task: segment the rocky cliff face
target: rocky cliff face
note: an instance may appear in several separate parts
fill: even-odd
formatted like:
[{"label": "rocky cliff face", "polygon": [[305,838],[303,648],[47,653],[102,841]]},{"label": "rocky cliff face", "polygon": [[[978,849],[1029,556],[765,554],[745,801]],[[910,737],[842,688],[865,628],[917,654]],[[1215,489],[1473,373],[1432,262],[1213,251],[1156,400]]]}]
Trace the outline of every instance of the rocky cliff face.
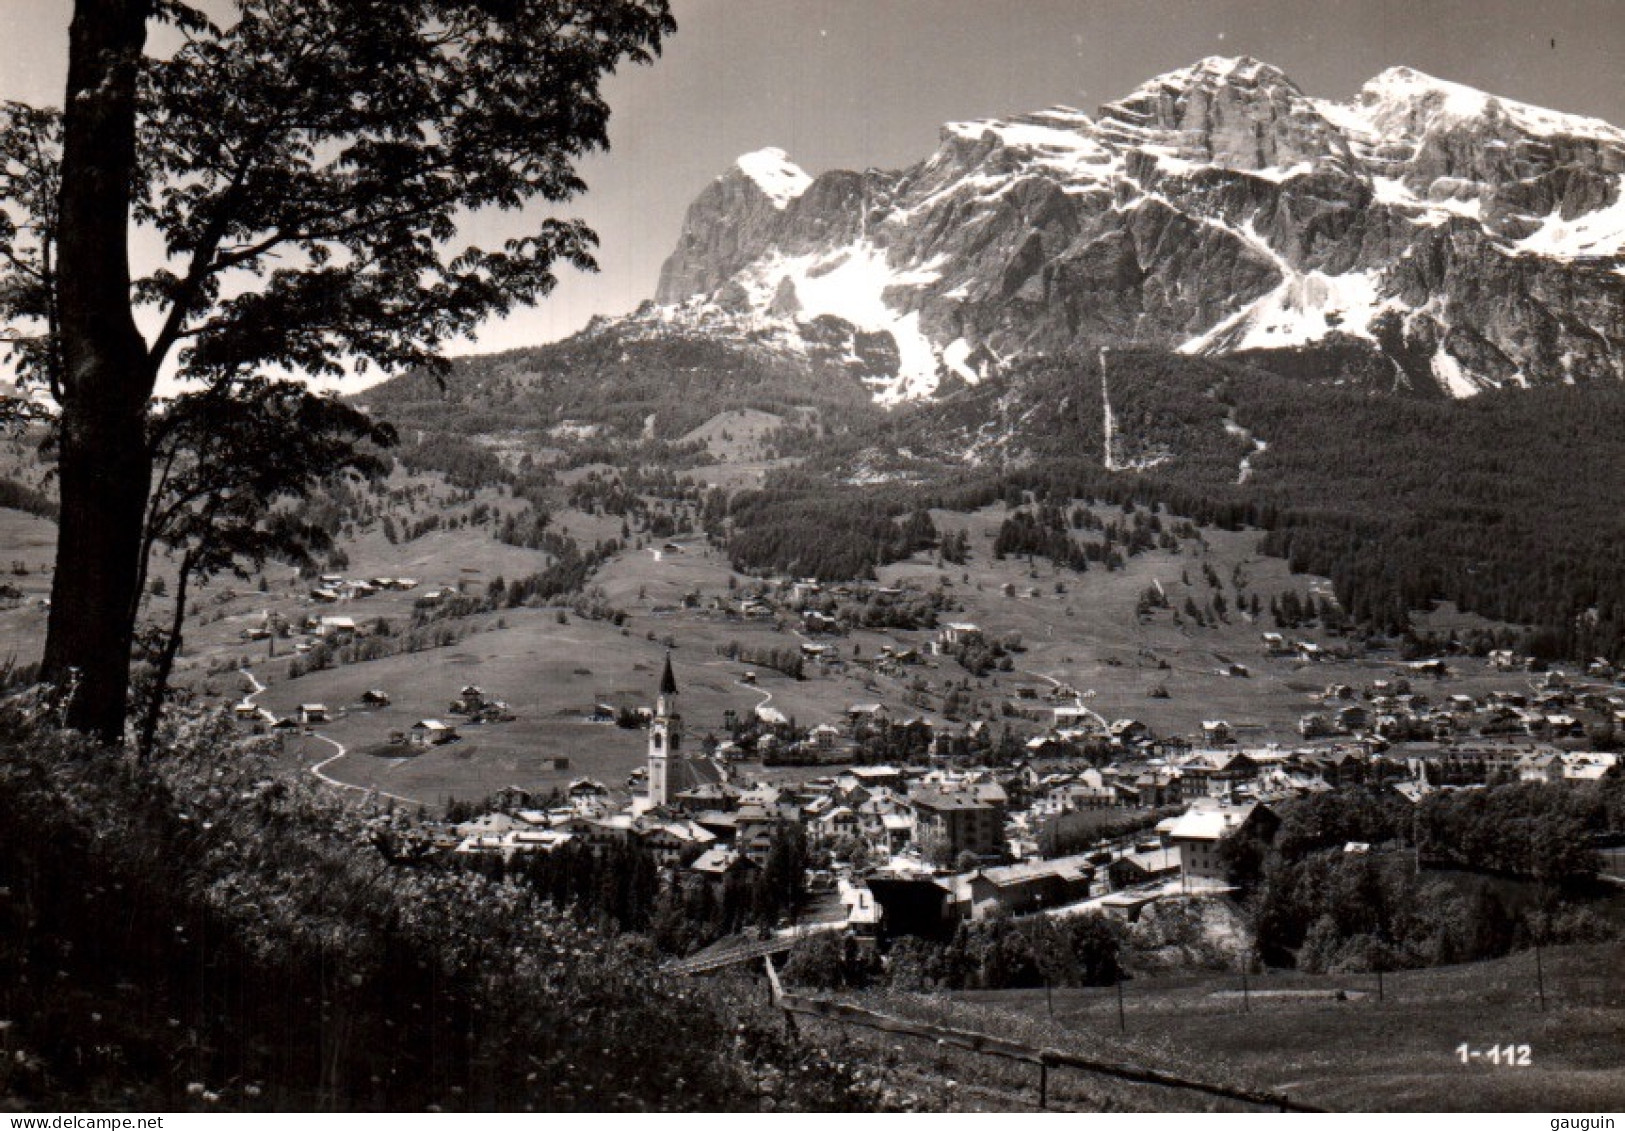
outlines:
[{"label": "rocky cliff face", "polygon": [[948,124],[933,155],[900,173],[834,171],[812,179],[775,149],[745,156],[691,205],[678,246],[664,267],[650,326],[696,320],[775,339],[787,348],[828,345],[842,323],[867,345],[853,368],[883,402],[935,394],[945,381],[977,381],[988,366],[1022,353],[1129,344],[1262,360],[1285,355],[1323,357],[1322,373],[1463,396],[1494,386],[1621,379],[1625,374],[1625,132],[1605,123],[1518,104],[1401,68],[1383,73],[1345,105],[1309,98],[1278,69],[1251,59],[1210,59],[1153,80],[1092,116],[1062,107],[1010,119]]}]

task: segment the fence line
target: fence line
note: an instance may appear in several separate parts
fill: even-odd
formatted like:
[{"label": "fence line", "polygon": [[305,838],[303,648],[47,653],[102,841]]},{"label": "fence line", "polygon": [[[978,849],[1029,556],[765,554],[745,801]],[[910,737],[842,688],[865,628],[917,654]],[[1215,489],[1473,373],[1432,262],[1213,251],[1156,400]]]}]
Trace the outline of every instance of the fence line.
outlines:
[{"label": "fence line", "polygon": [[1264,1092],[1195,1080],[1137,1065],[1095,1060],[1054,1048],[1036,1048],[1000,1037],[896,1017],[846,1003],[786,993],[770,957],[763,956],[775,1005],[789,1017],[799,1014],[932,1041],[972,1052],[1037,1065],[1040,1070],[1040,1106],[1047,1106],[1048,1070],[1053,1067],[1065,1067],[1139,1083],[1187,1090],[1285,1111],[1321,1113],[1327,1109],[1308,1105],[1281,1093]]}]

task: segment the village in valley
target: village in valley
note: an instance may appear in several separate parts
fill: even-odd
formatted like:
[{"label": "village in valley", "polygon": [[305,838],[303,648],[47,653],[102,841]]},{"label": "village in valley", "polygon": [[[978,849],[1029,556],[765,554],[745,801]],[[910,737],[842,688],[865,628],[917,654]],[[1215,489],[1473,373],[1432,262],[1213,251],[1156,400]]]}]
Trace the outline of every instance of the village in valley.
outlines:
[{"label": "village in valley", "polygon": [[[1245,662],[1231,657],[1206,675],[1228,687],[1263,687],[1270,671],[1289,673],[1302,710],[1261,723],[1207,717],[1187,733],[1168,733],[1152,689],[1142,718],[1028,665],[1036,661],[1015,637],[957,618],[956,602],[906,576],[895,584],[779,579],[650,606],[652,624],[631,671],[645,682],[562,709],[571,739],[545,741],[522,766],[531,772],[475,796],[455,774],[482,759],[480,747],[518,722],[510,686],[459,685],[447,667],[443,703],[399,702],[390,687],[369,685],[336,702],[287,698],[344,666],[298,678],[280,692],[285,714],[264,705],[265,686],[245,667],[250,693],[232,708],[242,730],[270,735],[296,764],[380,807],[375,822],[396,853],[503,872],[571,845],[574,851],[638,850],[655,862],[670,890],[742,891],[760,880],[775,852],[786,853],[800,874],[776,913],[679,959],[685,968],[710,968],[823,931],[869,946],[882,936],[946,937],[958,922],[1096,913],[1132,926],[1150,905],[1192,903],[1208,915],[1238,893],[1235,841],[1272,836],[1283,803],[1347,791],[1384,791],[1414,807],[1430,796],[1523,781],[1563,786],[1598,781],[1617,763],[1608,738],[1625,719],[1625,692],[1606,660],[1567,671],[1506,650],[1412,660],[1353,658],[1347,643],[1321,632],[1270,629],[1249,617],[1231,639],[1251,639]],[[313,648],[353,645],[377,623],[357,611],[389,594],[430,615],[477,585],[327,574],[307,582],[297,613],[246,615],[241,641],[307,659]],[[357,763],[394,768],[436,759],[455,769],[441,798],[408,797],[387,769],[355,777]],[[718,646],[711,657],[678,647],[686,626],[721,626],[783,638],[773,650]],[[702,544],[682,538],[647,552],[653,565],[701,556]],[[912,629],[866,634],[856,609]],[[1604,874],[1625,877],[1617,848],[1605,854]],[[1221,937],[1235,934],[1226,912],[1208,925]],[[608,761],[594,756],[607,742],[623,752]],[[706,690],[685,697],[683,684],[698,677]],[[1346,853],[1370,853],[1372,844],[1348,840]]]}]

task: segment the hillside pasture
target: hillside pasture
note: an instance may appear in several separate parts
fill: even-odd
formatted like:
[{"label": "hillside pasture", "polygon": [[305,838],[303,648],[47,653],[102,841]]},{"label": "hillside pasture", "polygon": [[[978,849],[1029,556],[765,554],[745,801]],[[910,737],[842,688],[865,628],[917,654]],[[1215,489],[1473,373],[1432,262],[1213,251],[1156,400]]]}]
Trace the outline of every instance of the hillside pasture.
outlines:
[{"label": "hillside pasture", "polygon": [[[1065,1035],[1200,1078],[1249,1082],[1331,1110],[1438,1111],[1512,1111],[1617,1110],[1625,1104],[1625,977],[1621,973],[1625,943],[1549,948],[1541,955],[1547,1008],[1540,1010],[1533,951],[1487,962],[1385,974],[1380,1000],[1372,974],[1309,975],[1288,971],[1251,976],[1244,1003],[1240,974],[1130,979],[1123,994],[1128,1037],[1118,1037],[1117,993],[1111,988],[1056,988],[1052,1023],[1043,989],[954,993],[951,1000],[990,1033],[1002,1026],[1041,1025]],[[1463,1043],[1483,1052],[1496,1045],[1530,1045],[1528,1067],[1478,1060],[1463,1065],[1456,1050]]]}]

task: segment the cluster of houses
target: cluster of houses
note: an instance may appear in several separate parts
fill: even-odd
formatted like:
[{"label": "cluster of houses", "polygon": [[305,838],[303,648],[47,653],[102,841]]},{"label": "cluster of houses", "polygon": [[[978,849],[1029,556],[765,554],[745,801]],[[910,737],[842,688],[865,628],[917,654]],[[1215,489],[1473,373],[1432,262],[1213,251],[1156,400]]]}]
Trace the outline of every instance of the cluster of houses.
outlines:
[{"label": "cluster of houses", "polygon": [[1265,653],[1272,658],[1293,657],[1300,661],[1310,663],[1327,661],[1334,658],[1334,654],[1323,645],[1304,639],[1292,639],[1279,632],[1263,632],[1260,637]]},{"label": "cluster of houses", "polygon": [[361,599],[386,591],[410,591],[419,585],[418,579],[406,578],[376,577],[367,579],[350,579],[338,574],[326,574],[320,576],[309,592],[309,597],[313,602],[328,604]]},{"label": "cluster of houses", "polygon": [[[1625,694],[1611,688],[1578,688],[1560,671],[1547,671],[1531,681],[1528,690],[1498,690],[1478,695],[1460,693],[1429,696],[1414,690],[1412,678],[1378,679],[1359,691],[1347,684],[1331,684],[1320,697],[1319,709],[1300,718],[1299,731],[1306,739],[1336,734],[1369,735],[1391,741],[1483,739],[1535,739],[1551,741],[1583,738],[1587,722],[1625,726]],[[1440,661],[1425,661],[1411,667],[1420,674],[1441,678],[1448,673]]]},{"label": "cluster of houses", "polygon": [[[601,782],[577,778],[549,808],[532,808],[529,797],[516,794],[497,810],[440,831],[441,848],[466,856],[497,854],[505,859],[574,842],[592,847],[636,841],[694,882],[716,882],[765,866],[777,840],[793,829],[862,876],[868,896],[847,901],[870,925],[881,914],[959,919],[1092,902],[1103,912],[1133,914],[1152,899],[1222,884],[1221,842],[1254,820],[1272,819],[1259,783],[1268,782],[1280,796],[1284,775],[1266,773],[1266,763],[1241,752],[1209,752],[1129,775],[1118,768],[1042,774],[1030,762],[1006,771],[919,766],[857,766],[796,783],[751,783],[732,781],[725,761],[687,751],[669,659],[649,726],[648,764],[629,803],[619,802]],[[1099,847],[1088,855],[1042,860],[1027,834],[1035,820],[1098,804],[1145,804],[1183,807],[1183,815],[1162,823],[1153,839]],[[1320,767],[1319,774],[1345,780],[1340,760]]]},{"label": "cluster of houses", "polygon": [[[1226,841],[1250,828],[1269,835],[1279,802],[1357,784],[1386,786],[1415,802],[1437,789],[1471,788],[1500,781],[1580,781],[1598,778],[1616,763],[1613,753],[1562,749],[1525,728],[1514,736],[1483,729],[1490,720],[1588,709],[1625,721],[1617,696],[1578,693],[1560,676],[1544,676],[1529,694],[1450,695],[1434,703],[1411,690],[1410,679],[1379,680],[1360,691],[1337,684],[1318,697],[1340,737],[1292,748],[1242,746],[1224,719],[1204,723],[1201,747],[1159,741],[1136,720],[1107,720],[1064,685],[1016,687],[1013,702],[1051,726],[1023,747],[1013,766],[962,768],[965,758],[940,758],[942,733],[930,734],[897,765],[850,765],[801,781],[736,781],[727,743],[702,751],[688,750],[669,656],[654,709],[646,714],[647,765],[632,776],[630,801],[594,780],[577,778],[554,803],[538,808],[529,797],[435,833],[440,849],[469,857],[549,852],[565,844],[639,843],[692,882],[719,882],[766,866],[776,844],[792,830],[840,864],[843,894],[868,892],[847,902],[872,925],[877,917],[926,929],[998,913],[1066,912],[1085,908],[1132,918],[1151,901],[1225,888]],[[1066,828],[1068,814],[1120,808],[1126,818],[1152,811],[1163,818],[1153,830],[1093,847],[1085,853],[1044,860],[1039,845],[1043,829]],[[822,723],[794,740],[839,759],[860,749],[863,735],[928,722],[893,723],[884,704],[850,706],[843,727]],[[1388,740],[1380,721],[1397,713],[1413,718],[1451,718],[1453,729],[1424,741]],[[471,719],[496,703],[476,687],[466,687],[452,709]],[[429,719],[414,728],[413,742],[437,743],[456,729]],[[975,626],[949,625],[940,630],[950,648]],[[1417,667],[1414,676],[1442,676],[1436,668]]]},{"label": "cluster of houses", "polygon": [[[423,718],[404,730],[391,732],[388,739],[391,744],[417,749],[443,746],[460,740],[459,726],[512,721],[515,717],[506,702],[490,696],[479,686],[466,685],[449,704],[449,713],[460,722],[437,718]],[[283,737],[310,732],[314,727],[332,722],[337,715],[325,703],[313,702],[300,704],[290,715],[279,718],[275,713],[247,698],[232,707],[235,719],[257,733],[269,733]],[[391,696],[382,688],[372,688],[363,693],[351,708],[373,710],[391,706]],[[565,765],[568,759],[557,759]]]}]

